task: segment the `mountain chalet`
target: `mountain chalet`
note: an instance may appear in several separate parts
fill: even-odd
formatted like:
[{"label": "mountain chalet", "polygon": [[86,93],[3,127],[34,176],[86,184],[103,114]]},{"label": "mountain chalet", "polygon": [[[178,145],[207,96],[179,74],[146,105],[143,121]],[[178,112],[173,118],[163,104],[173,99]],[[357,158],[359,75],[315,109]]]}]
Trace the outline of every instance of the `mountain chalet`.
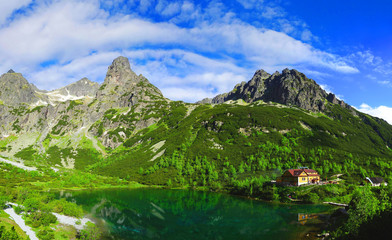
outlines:
[{"label": "mountain chalet", "polygon": [[285,184],[289,185],[298,186],[305,184],[314,184],[319,182],[320,180],[320,175],[315,170],[306,168],[301,168],[297,169],[289,169],[285,171],[281,177],[277,179],[277,183]]}]

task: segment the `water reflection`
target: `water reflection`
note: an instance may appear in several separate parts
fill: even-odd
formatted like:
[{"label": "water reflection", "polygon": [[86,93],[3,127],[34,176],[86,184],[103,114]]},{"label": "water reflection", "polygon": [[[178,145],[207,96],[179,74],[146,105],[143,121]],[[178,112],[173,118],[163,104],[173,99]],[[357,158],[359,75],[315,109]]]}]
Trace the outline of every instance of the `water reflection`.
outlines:
[{"label": "water reflection", "polygon": [[110,239],[268,239],[272,238],[283,239],[290,239],[294,235],[304,230],[304,227],[298,224],[300,213],[307,213],[300,216],[306,216],[327,210],[329,206],[305,205],[292,205],[272,204],[230,196],[223,194],[182,190],[142,189],[134,190],[106,190],[78,192],[68,195],[67,200],[76,202],[83,205],[85,209],[104,221],[110,232]]},{"label": "water reflection", "polygon": [[305,225],[308,221],[309,220],[318,218],[318,214],[310,214],[302,213],[298,213],[298,221],[301,225]]}]

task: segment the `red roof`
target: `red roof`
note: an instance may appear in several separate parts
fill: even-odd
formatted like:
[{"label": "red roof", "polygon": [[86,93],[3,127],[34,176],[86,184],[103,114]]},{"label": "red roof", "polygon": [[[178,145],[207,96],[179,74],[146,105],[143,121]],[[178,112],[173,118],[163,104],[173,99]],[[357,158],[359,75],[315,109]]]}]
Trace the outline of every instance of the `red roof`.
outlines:
[{"label": "red roof", "polygon": [[304,171],[301,169],[289,169],[288,172],[293,176],[298,176]]},{"label": "red roof", "polygon": [[319,174],[317,173],[318,172],[312,169],[304,169],[305,173],[306,173],[310,176],[319,176]]},{"label": "red roof", "polygon": [[287,170],[292,176],[297,177],[303,172],[304,172],[309,176],[319,176],[319,175],[316,170],[310,169],[290,169],[288,170]]}]

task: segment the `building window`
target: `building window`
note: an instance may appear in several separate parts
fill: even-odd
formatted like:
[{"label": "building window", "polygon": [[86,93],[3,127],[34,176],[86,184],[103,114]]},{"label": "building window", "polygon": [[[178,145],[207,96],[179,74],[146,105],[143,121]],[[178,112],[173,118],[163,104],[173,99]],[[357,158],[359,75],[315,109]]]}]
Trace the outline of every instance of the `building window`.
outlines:
[{"label": "building window", "polygon": [[303,181],[305,181],[305,178],[302,178]]}]

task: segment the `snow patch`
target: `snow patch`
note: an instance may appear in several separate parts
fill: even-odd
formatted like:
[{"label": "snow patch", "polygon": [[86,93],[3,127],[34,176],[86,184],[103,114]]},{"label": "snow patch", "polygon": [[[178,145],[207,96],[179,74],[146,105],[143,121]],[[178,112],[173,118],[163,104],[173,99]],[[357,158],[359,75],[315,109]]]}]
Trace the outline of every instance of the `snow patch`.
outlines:
[{"label": "snow patch", "polygon": [[53,102],[65,102],[71,100],[78,100],[88,98],[93,98],[93,96],[77,96],[71,95],[67,89],[66,88],[67,94],[68,95],[64,95],[59,92],[59,90],[55,90],[44,94],[48,96],[51,103],[53,106]]},{"label": "snow patch", "polygon": [[4,162],[12,165],[19,168],[29,171],[35,171],[38,169],[34,167],[28,167],[24,165],[21,163],[14,162],[9,160],[4,159],[0,157],[0,162]]},{"label": "snow patch", "polygon": [[151,149],[153,152],[156,152],[165,144],[166,140],[162,140],[164,141],[161,141],[152,146]]},{"label": "snow patch", "polygon": [[30,240],[39,240],[36,235],[34,231],[30,227],[25,224],[25,222],[20,215],[16,214],[16,213],[13,208],[8,208],[3,211],[10,215],[10,218],[15,221],[16,224],[29,236]]},{"label": "snow patch", "polygon": [[[93,221],[87,218],[77,219],[79,218],[71,217],[67,216],[56,213],[53,213],[56,217],[60,224],[70,225],[75,227],[76,229],[81,230],[83,229],[87,222],[93,222]],[[80,224],[77,224],[78,221],[80,221]]]},{"label": "snow patch", "polygon": [[40,99],[41,100],[39,100],[35,103],[31,104],[30,107],[32,108],[40,106],[45,106],[49,104],[47,102]]},{"label": "snow patch", "polygon": [[165,152],[166,149],[164,149],[157,154],[150,160],[151,162],[162,156]]}]

